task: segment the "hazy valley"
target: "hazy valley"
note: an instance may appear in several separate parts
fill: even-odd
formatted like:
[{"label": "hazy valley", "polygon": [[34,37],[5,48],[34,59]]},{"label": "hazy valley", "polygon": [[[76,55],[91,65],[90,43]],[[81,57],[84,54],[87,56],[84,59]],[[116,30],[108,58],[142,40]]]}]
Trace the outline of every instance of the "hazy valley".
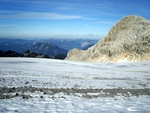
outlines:
[{"label": "hazy valley", "polygon": [[[90,47],[95,44],[98,40],[99,39],[56,39],[52,38],[48,39],[36,39],[32,40],[22,39],[5,39],[1,38],[0,41],[0,45],[1,55],[2,53],[1,57],[13,57],[11,56],[18,57],[20,56],[24,57],[28,56],[37,57],[41,57],[45,58],[45,56],[51,58],[51,57],[60,59],[64,59],[67,55],[68,51],[74,48],[76,48],[84,50],[88,49]],[[32,56],[31,54],[27,55],[24,55],[24,53],[28,50],[32,52]],[[12,56],[9,50],[13,51],[11,52],[17,52],[15,53],[11,53],[16,55],[13,55]],[[6,53],[6,55],[3,54]]]}]

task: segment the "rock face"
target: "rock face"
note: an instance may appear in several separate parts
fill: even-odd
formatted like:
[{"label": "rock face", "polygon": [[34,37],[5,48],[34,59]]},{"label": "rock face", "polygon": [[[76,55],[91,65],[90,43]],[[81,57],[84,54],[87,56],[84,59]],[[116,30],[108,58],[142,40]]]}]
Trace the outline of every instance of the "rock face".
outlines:
[{"label": "rock face", "polygon": [[115,62],[124,60],[131,61],[141,61],[150,60],[150,21],[143,18],[139,16],[126,16],[117,22],[110,30],[107,36],[105,37],[96,44],[85,51],[76,49],[70,50],[66,58],[66,60],[86,61],[89,62]]}]

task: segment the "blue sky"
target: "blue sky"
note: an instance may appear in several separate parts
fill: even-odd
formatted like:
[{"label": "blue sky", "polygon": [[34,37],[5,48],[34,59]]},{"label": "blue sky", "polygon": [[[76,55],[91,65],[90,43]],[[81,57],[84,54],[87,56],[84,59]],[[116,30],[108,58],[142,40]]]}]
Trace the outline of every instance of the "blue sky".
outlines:
[{"label": "blue sky", "polygon": [[150,20],[150,0],[0,0],[0,38],[61,38],[100,38],[106,35],[111,27],[120,19],[125,16],[130,15],[138,15]]}]

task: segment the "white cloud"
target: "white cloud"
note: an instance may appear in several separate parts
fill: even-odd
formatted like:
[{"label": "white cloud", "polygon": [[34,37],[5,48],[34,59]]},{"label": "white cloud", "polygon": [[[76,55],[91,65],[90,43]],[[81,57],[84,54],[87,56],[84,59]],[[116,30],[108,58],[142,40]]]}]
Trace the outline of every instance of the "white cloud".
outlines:
[{"label": "white cloud", "polygon": [[51,13],[45,12],[47,13],[43,12],[45,13],[39,12],[28,12],[14,11],[0,11],[0,18],[17,18],[32,19],[45,19],[56,20],[60,20],[75,19],[84,19],[84,17],[77,15],[65,15],[57,13],[53,13],[49,12]]}]

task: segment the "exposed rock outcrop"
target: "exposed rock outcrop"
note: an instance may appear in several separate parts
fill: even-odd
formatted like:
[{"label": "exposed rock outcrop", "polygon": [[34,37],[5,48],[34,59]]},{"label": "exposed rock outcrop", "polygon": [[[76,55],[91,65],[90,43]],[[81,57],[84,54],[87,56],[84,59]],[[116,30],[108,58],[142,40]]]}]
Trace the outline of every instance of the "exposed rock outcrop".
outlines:
[{"label": "exposed rock outcrop", "polygon": [[70,50],[66,58],[66,60],[86,61],[91,62],[102,62],[100,61],[109,62],[115,62],[123,60],[134,61],[139,61],[150,60],[150,21],[143,18],[139,16],[126,16],[117,22],[110,30],[107,36],[105,37],[96,44],[85,51],[76,49]]}]

